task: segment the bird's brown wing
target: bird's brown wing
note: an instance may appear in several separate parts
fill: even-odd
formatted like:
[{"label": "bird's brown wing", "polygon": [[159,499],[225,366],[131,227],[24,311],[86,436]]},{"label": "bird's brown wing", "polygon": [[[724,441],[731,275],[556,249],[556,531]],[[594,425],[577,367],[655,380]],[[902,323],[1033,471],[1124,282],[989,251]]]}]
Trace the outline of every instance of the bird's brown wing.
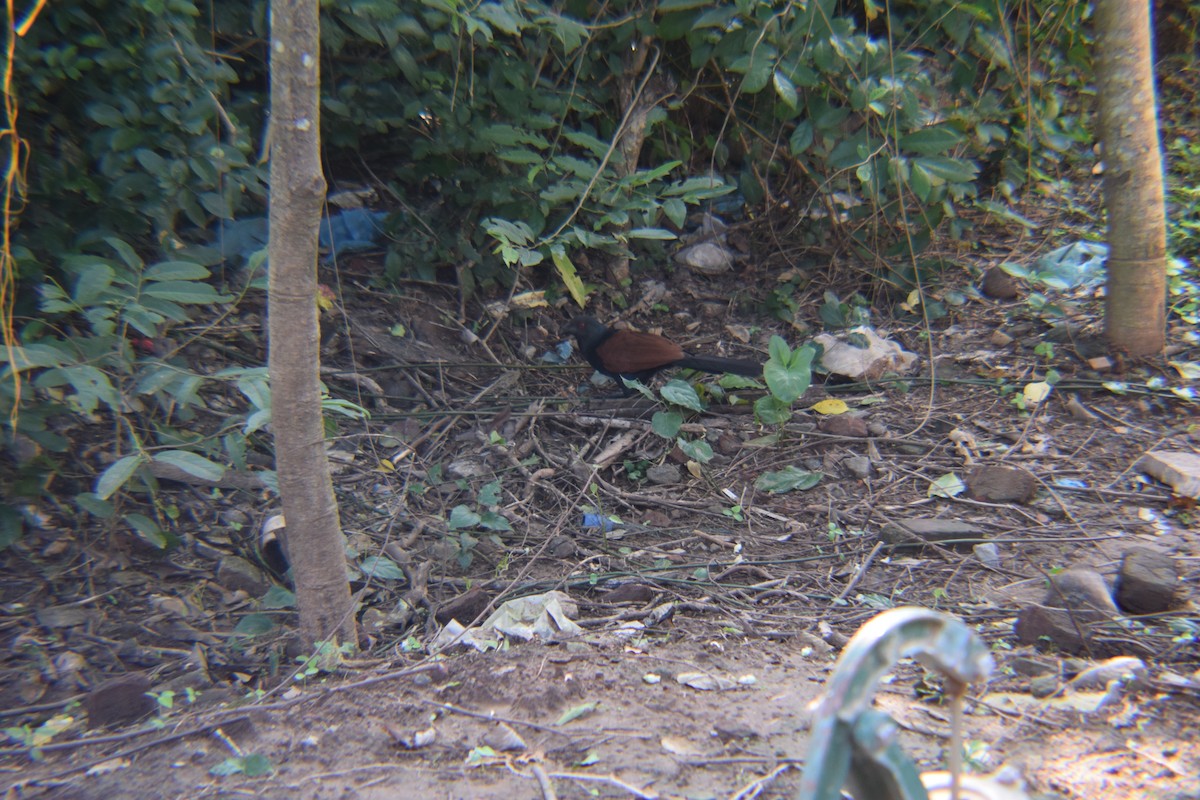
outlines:
[{"label": "bird's brown wing", "polygon": [[598,346],[597,351],[608,371],[620,374],[633,374],[662,368],[671,364],[684,356],[683,350],[676,344],[665,338],[654,334],[624,330],[619,330]]}]

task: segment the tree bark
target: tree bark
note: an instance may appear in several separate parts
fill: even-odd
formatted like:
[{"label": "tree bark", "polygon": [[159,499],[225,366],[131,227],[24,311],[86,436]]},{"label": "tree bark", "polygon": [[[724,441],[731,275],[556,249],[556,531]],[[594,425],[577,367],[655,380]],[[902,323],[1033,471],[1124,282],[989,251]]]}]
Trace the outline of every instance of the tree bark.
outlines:
[{"label": "tree bark", "polygon": [[1104,170],[1103,189],[1108,218],[1107,240],[1109,249],[1105,324],[1108,341],[1114,349],[1137,357],[1160,353],[1165,346],[1166,272],[1165,216],[1163,186],[1163,165],[1158,134],[1148,0],[1096,0],[1095,13],[1097,32],[1096,64]]},{"label": "tree bark", "polygon": [[302,642],[309,650],[320,642],[358,646],[337,506],[326,456],[319,381],[319,327],[317,297],[318,234],[326,187],[321,166],[319,144],[319,29],[318,0],[271,0],[271,127],[268,318],[269,362],[277,473],[286,527],[286,551],[293,570]]}]

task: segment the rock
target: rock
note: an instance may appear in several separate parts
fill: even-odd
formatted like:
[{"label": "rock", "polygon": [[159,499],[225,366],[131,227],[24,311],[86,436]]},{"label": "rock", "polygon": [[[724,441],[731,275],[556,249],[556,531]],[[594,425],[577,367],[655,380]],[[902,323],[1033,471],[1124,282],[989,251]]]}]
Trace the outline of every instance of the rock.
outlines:
[{"label": "rock", "polygon": [[872,467],[870,458],[863,456],[854,456],[843,460],[841,464],[852,477],[862,480],[868,479],[872,472]]},{"label": "rock", "polygon": [[94,610],[75,605],[64,605],[43,608],[36,610],[35,616],[39,624],[46,628],[52,629],[73,627],[85,624],[98,617]]},{"label": "rock", "polygon": [[682,474],[678,467],[672,464],[658,464],[648,468],[646,472],[646,478],[651,484],[660,485],[672,485],[680,483],[682,479]]},{"label": "rock", "polygon": [[573,538],[564,534],[560,534],[551,538],[549,546],[550,554],[556,558],[568,558],[574,555],[576,548],[575,542]]},{"label": "rock", "polygon": [[998,329],[993,332],[989,340],[993,347],[1006,347],[1014,341],[1013,337],[1001,330]]},{"label": "rock", "polygon": [[991,298],[1001,300],[1010,300],[1016,298],[1018,294],[1018,281],[999,266],[993,266],[986,270],[981,281],[981,290],[984,295]]},{"label": "rock", "polygon": [[87,712],[89,727],[94,728],[114,726],[135,722],[151,714],[157,706],[156,700],[148,695],[152,685],[148,677],[141,673],[131,673],[110,679],[95,688],[84,698],[84,706]]},{"label": "rock", "polygon": [[831,435],[858,438],[865,438],[869,435],[868,426],[865,420],[858,416],[849,414],[825,417],[818,422],[817,429],[822,432]]},{"label": "rock", "polygon": [[1059,680],[1057,675],[1041,675],[1033,678],[1030,682],[1030,693],[1032,697],[1039,698],[1043,698],[1051,696],[1058,692],[1060,687]]},{"label": "rock", "polygon": [[1043,646],[1047,643],[1053,643],[1059,650],[1069,653],[1085,652],[1087,648],[1084,636],[1087,632],[1086,626],[1078,626],[1069,611],[1058,608],[1050,608],[1035,604],[1030,604],[1021,610],[1014,624],[1014,632],[1020,644]]},{"label": "rock", "polygon": [[725,273],[731,270],[734,264],[734,257],[732,252],[722,245],[714,242],[708,241],[684,247],[675,254],[674,260],[698,273],[708,275],[717,275]]},{"label": "rock", "polygon": [[1035,479],[1027,472],[1018,468],[996,465],[983,465],[973,468],[967,475],[966,482],[971,498],[988,502],[1011,502],[1026,503],[1032,498],[1037,486]]},{"label": "rock", "polygon": [[993,568],[997,568],[1001,565],[1001,561],[999,549],[994,543],[982,543],[973,546],[973,553],[983,565]]},{"label": "rock", "polygon": [[247,560],[235,555],[225,555],[219,562],[216,571],[216,581],[231,591],[242,590],[252,597],[261,597],[269,589],[270,584],[263,571]]},{"label": "rock", "polygon": [[647,603],[654,599],[658,592],[656,588],[650,584],[637,582],[626,582],[601,595],[600,599],[608,603],[635,603],[642,604]]},{"label": "rock", "polygon": [[1116,601],[1121,609],[1134,614],[1152,614],[1168,611],[1172,606],[1180,584],[1177,566],[1169,555],[1147,548],[1139,547],[1128,550],[1124,555],[1119,573],[1116,580]]},{"label": "rock", "polygon": [[877,422],[869,422],[867,426],[869,436],[874,437],[883,437],[888,435],[888,429],[883,423]]},{"label": "rock", "polygon": [[1190,453],[1172,452],[1151,452],[1146,454],[1135,464],[1135,468],[1171,487],[1178,496],[1200,499],[1200,455]]},{"label": "rock", "polygon": [[920,542],[914,542],[913,537],[925,542],[936,544],[956,540],[951,546],[957,550],[968,551],[981,539],[985,538],[984,531],[962,521],[933,518],[921,518],[919,519],[901,520],[884,526],[880,535],[882,540],[898,549],[921,547]]},{"label": "rock", "polygon": [[729,432],[722,432],[719,436],[716,443],[716,448],[719,453],[728,456],[734,456],[743,448],[743,442],[739,437]]},{"label": "rock", "polygon": [[1120,614],[1113,600],[1107,584],[1103,577],[1097,572],[1088,568],[1076,567],[1064,571],[1050,577],[1050,584],[1042,604],[1050,608],[1060,608],[1072,610],[1079,619],[1092,621],[1110,618]]},{"label": "rock", "polygon": [[443,604],[435,611],[434,618],[440,625],[445,625],[452,620],[456,620],[464,626],[469,626],[478,618],[491,602],[491,595],[480,587],[475,586],[462,594]]},{"label": "rock", "polygon": [[1128,656],[1107,659],[1082,671],[1070,681],[1071,688],[1077,690],[1104,690],[1112,680],[1117,680],[1134,685],[1143,684],[1149,675],[1146,663],[1139,658]]},{"label": "rock", "polygon": [[1005,660],[1005,665],[1012,669],[1015,673],[1031,677],[1052,674],[1056,676],[1060,673],[1059,666],[1056,660],[1046,657],[1030,655],[1015,655]]}]

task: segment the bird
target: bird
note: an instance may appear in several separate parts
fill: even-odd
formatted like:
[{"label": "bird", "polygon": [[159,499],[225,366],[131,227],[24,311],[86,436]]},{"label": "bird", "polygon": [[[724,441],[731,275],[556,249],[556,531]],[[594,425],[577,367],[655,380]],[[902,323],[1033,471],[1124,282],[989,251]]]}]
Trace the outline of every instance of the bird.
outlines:
[{"label": "bird", "polygon": [[687,354],[679,345],[660,335],[608,327],[590,316],[582,315],[574,318],[564,327],[564,332],[575,337],[581,354],[595,370],[617,381],[628,396],[631,392],[623,383],[623,379],[637,380],[644,383],[661,370],[673,367],[684,368],[717,374],[728,373],[752,377],[762,376],[762,364],[749,360]]}]

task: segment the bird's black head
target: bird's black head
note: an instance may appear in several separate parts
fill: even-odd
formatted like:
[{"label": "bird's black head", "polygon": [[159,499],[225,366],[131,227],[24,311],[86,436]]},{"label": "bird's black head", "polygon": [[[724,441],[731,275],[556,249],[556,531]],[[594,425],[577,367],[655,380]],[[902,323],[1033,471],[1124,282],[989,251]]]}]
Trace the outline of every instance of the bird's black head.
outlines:
[{"label": "bird's black head", "polygon": [[562,330],[562,334],[573,336],[581,343],[589,341],[603,335],[607,331],[606,327],[589,315],[580,315],[569,321]]}]

